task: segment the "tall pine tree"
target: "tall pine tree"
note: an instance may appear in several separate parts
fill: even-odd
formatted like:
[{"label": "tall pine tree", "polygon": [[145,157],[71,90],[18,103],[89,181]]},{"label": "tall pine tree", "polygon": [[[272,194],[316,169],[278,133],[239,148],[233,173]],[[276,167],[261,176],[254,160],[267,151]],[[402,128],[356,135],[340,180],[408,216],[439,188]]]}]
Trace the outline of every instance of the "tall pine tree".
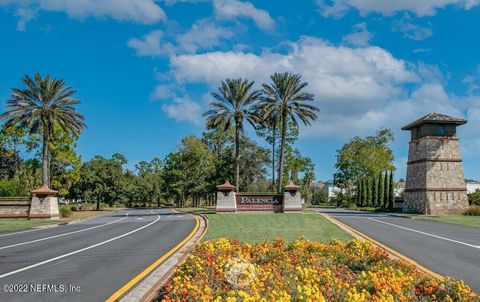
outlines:
[{"label": "tall pine tree", "polygon": [[384,189],[384,183],[383,174],[384,173],[380,172],[378,178],[379,187],[378,196],[379,207],[384,208],[385,208]]},{"label": "tall pine tree", "polygon": [[393,177],[393,173],[394,172],[390,171],[389,182],[389,209],[392,210],[394,209],[395,196],[394,189],[395,189],[394,184]]}]

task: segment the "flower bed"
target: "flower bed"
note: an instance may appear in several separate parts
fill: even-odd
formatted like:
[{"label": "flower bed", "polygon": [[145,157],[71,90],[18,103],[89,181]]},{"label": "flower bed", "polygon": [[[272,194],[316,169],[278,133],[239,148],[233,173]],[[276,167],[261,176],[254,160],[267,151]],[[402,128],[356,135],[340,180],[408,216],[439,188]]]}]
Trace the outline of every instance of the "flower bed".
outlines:
[{"label": "flower bed", "polygon": [[270,243],[250,245],[227,239],[219,239],[199,244],[176,271],[171,279],[164,287],[158,300],[165,301],[292,301],[407,301],[480,301],[480,297],[476,295],[461,281],[447,280],[443,282],[432,279],[405,262],[391,259],[385,252],[368,243],[356,240],[348,242],[334,241],[328,244],[303,240],[298,240],[288,244],[280,240]]}]

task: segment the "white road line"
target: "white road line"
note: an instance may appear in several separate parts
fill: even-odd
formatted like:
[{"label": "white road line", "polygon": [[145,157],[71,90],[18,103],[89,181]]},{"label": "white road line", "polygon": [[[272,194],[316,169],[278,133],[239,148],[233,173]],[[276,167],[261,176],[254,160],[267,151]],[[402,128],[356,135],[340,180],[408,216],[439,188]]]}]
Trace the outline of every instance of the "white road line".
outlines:
[{"label": "white road line", "polygon": [[86,251],[113,241],[124,237],[137,232],[141,230],[150,226],[155,223],[161,218],[157,214],[157,219],[152,222],[148,224],[128,232],[118,236],[112,238],[84,248],[65,254],[46,260],[29,266],[25,267],[0,275],[0,279],[16,274],[20,272],[28,270],[48,263],[67,257]]},{"label": "white road line", "polygon": [[424,232],[409,228],[390,223],[382,221],[372,218],[367,218],[367,219],[380,223],[388,225],[406,230],[413,232],[419,233],[428,236],[433,237],[439,239],[456,243],[471,247],[478,249],[480,249],[480,246],[467,243],[452,239],[432,234]]},{"label": "white road line", "polygon": [[109,225],[115,223],[124,219],[128,217],[128,211],[125,216],[125,217],[119,219],[108,223],[91,227],[75,231],[60,234],[46,237],[33,240],[19,243],[0,247],[0,250],[6,249],[10,248],[29,244],[44,241],[50,239],[61,237],[69,235],[86,231]]}]

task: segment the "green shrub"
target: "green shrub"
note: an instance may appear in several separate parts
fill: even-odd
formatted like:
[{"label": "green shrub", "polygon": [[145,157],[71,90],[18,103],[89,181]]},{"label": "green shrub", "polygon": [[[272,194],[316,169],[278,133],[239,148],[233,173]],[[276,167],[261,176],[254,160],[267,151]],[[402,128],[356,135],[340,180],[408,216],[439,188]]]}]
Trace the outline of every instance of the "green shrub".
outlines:
[{"label": "green shrub", "polygon": [[60,207],[59,212],[62,217],[68,217],[72,215],[72,212],[69,207],[62,207],[64,206]]},{"label": "green shrub", "polygon": [[312,202],[312,204],[316,205],[320,204],[327,203],[329,202],[328,193],[322,190],[315,193],[314,194]]},{"label": "green shrub", "polygon": [[70,208],[71,211],[77,211],[78,210],[76,206],[74,205],[73,204]]},{"label": "green shrub", "polygon": [[5,180],[0,180],[0,196],[5,197],[19,197],[28,196],[27,190],[25,188],[21,182],[17,180],[11,179],[3,179]]},{"label": "green shrub", "polygon": [[464,213],[464,215],[471,216],[480,216],[480,206],[470,206],[468,210]]},{"label": "green shrub", "polygon": [[468,200],[470,205],[475,205],[480,206],[480,190],[476,190],[475,192],[468,194]]}]

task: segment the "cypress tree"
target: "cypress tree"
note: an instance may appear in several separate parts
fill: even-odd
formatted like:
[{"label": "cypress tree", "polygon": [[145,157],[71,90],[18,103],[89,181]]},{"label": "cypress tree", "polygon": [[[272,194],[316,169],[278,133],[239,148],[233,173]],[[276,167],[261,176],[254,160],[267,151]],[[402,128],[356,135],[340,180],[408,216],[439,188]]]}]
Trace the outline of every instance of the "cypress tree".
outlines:
[{"label": "cypress tree", "polygon": [[373,177],[372,188],[372,206],[374,207],[378,207],[378,180],[376,176]]},{"label": "cypress tree", "polygon": [[362,187],[362,198],[361,203],[362,207],[365,207],[367,203],[367,197],[366,180],[364,176],[361,181]]},{"label": "cypress tree", "polygon": [[378,179],[379,185],[379,193],[378,191],[379,198],[378,196],[379,205],[380,207],[385,208],[384,189],[385,188],[384,184],[383,173],[381,172],[380,171]]},{"label": "cypress tree", "polygon": [[357,178],[356,185],[356,205],[359,206],[361,205],[361,182],[360,178]]},{"label": "cypress tree", "polygon": [[394,189],[393,173],[394,172],[390,171],[389,184],[389,201],[388,199],[389,205],[389,209],[392,210],[394,209],[395,196]]},{"label": "cypress tree", "polygon": [[389,208],[390,193],[389,178],[388,173],[389,172],[385,171],[384,178],[384,208]]},{"label": "cypress tree", "polygon": [[367,178],[366,185],[367,197],[367,201],[365,206],[367,206],[367,207],[372,205],[372,187],[371,183],[372,183],[370,178]]}]

